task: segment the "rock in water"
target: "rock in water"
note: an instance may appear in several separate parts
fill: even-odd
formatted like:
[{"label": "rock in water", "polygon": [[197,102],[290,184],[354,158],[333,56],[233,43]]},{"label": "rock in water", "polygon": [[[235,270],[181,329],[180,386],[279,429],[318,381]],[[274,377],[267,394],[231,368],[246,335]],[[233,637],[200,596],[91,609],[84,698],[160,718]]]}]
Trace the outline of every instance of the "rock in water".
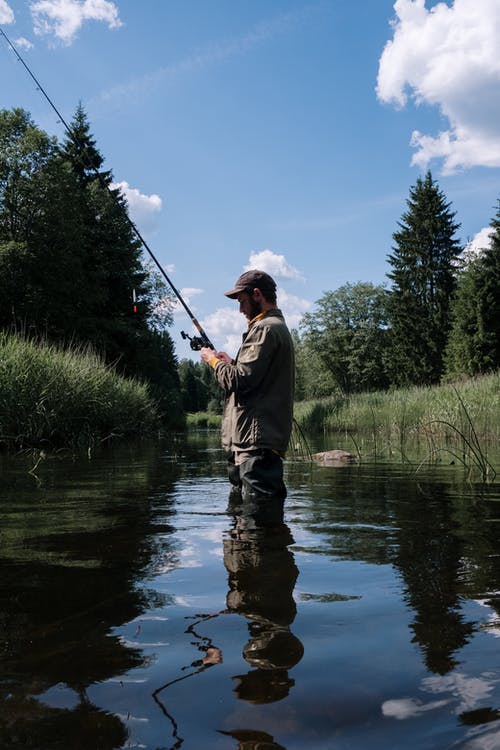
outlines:
[{"label": "rock in water", "polygon": [[321,465],[329,465],[353,463],[357,461],[357,457],[353,454],[343,450],[337,449],[335,450],[326,451],[318,453],[312,455],[312,459],[317,463]]}]

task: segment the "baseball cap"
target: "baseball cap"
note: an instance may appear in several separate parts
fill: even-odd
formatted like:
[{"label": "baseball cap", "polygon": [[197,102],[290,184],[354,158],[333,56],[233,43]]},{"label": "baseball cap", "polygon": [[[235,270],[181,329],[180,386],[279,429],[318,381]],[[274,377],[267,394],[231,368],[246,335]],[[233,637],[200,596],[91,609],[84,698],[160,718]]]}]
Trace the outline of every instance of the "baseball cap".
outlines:
[{"label": "baseball cap", "polygon": [[270,275],[262,271],[256,270],[251,270],[242,274],[237,280],[233,289],[225,293],[225,296],[235,300],[240,292],[250,291],[256,288],[265,291],[276,292],[276,284]]}]

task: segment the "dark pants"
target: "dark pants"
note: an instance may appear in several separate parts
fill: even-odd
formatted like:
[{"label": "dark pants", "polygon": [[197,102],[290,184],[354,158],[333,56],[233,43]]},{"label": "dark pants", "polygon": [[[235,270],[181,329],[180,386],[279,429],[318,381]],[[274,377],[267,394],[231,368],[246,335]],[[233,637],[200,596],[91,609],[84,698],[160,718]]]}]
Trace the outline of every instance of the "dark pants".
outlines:
[{"label": "dark pants", "polygon": [[242,497],[251,499],[261,497],[278,498],[285,499],[287,492],[283,480],[283,462],[280,456],[268,449],[261,449],[254,455],[238,466],[234,464],[234,453],[228,457],[228,477],[234,489],[241,491]]}]

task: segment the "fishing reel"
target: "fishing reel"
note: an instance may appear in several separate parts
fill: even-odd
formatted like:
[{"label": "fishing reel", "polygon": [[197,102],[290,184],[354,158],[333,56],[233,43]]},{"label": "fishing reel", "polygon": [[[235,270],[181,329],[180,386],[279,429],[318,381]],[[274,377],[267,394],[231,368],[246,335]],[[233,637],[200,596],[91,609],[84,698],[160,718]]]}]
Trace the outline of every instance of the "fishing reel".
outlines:
[{"label": "fishing reel", "polygon": [[190,348],[195,351],[201,350],[201,348],[206,347],[212,348],[209,341],[208,343],[203,337],[199,336],[191,336],[185,332],[181,330],[181,337],[185,340],[189,340],[190,344]]}]

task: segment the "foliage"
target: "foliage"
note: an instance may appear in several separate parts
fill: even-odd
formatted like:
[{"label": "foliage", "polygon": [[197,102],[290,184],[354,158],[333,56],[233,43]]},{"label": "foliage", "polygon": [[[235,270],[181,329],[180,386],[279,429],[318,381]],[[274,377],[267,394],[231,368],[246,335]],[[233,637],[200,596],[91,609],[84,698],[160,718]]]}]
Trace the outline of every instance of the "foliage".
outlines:
[{"label": "foliage", "polygon": [[[385,363],[387,346],[386,297],[383,287],[367,283],[359,282],[355,284],[346,284],[333,292],[327,292],[317,301],[315,311],[304,316],[301,322],[301,328],[304,333],[304,350],[312,350],[322,363],[338,388],[347,393],[384,388],[388,383]],[[307,383],[307,377],[303,370],[306,363],[299,346],[299,363],[302,371],[299,378],[299,385],[302,377]]]},{"label": "foliage", "polygon": [[469,262],[460,273],[457,293],[452,305],[452,326],[446,352],[446,368],[448,377],[461,374],[472,375],[488,372],[500,368],[500,202],[498,203],[496,218],[490,223],[493,230],[490,246],[481,251],[480,255]]},{"label": "foliage", "polygon": [[224,397],[223,392],[215,380],[212,369],[205,364],[188,359],[182,359],[178,368],[183,408],[188,413],[203,412],[207,411],[214,414],[221,414],[222,410]]},{"label": "foliage", "polygon": [[199,412],[187,414],[187,426],[191,428],[202,429],[220,429],[222,420],[221,414],[217,414],[207,411],[199,411]]},{"label": "foliage", "polygon": [[300,336],[298,330],[291,330],[294,345],[296,374],[295,397],[298,402],[321,397],[327,398],[338,389],[332,373],[326,368],[320,355],[313,346],[309,338],[304,335]]},{"label": "foliage", "polygon": [[53,344],[43,344],[0,332],[0,442],[13,447],[87,445],[116,436],[136,437],[149,432],[158,424],[158,410],[147,386],[139,381],[121,377],[92,350],[74,346],[64,350]]},{"label": "foliage", "polygon": [[294,418],[303,430],[312,433],[322,431],[330,420],[333,414],[341,408],[345,398],[339,394],[337,397],[333,397],[310,399],[299,401],[294,404]]},{"label": "foliage", "polygon": [[159,275],[143,264],[141,244],[128,217],[126,200],[119,190],[112,187],[112,173],[103,169],[103,159],[91,134],[86,114],[80,104],[71,125],[71,133],[61,146],[33,124],[28,114],[22,110],[0,111],[0,327],[24,332],[56,342],[89,343],[123,374],[145,378],[153,384],[155,394],[166,407],[163,411],[178,424],[182,421],[177,363],[171,338],[165,328],[172,322],[172,299]]},{"label": "foliage", "polygon": [[[325,408],[324,399],[296,405],[295,415],[301,426],[350,436],[356,446],[361,445],[361,453],[366,456],[368,452],[380,456],[399,455],[402,460],[407,460],[409,452],[420,448],[420,457],[443,459],[444,451],[466,454],[472,444],[496,445],[500,438],[500,371],[492,374],[457,381],[453,384],[429,386],[413,386],[408,388],[356,394],[330,404],[330,408]],[[316,417],[311,425],[310,415],[316,411]],[[453,457],[449,455],[448,460],[452,461]]]},{"label": "foliage", "polygon": [[391,381],[399,385],[438,383],[444,370],[443,355],[450,326],[450,303],[455,287],[455,268],[460,246],[454,236],[459,226],[454,220],[454,214],[430,172],[423,179],[419,178],[411,190],[407,203],[408,209],[399,223],[400,229],[392,235],[396,244],[388,258],[392,271],[387,274],[393,284],[388,296],[388,308],[391,333],[390,364]]}]

